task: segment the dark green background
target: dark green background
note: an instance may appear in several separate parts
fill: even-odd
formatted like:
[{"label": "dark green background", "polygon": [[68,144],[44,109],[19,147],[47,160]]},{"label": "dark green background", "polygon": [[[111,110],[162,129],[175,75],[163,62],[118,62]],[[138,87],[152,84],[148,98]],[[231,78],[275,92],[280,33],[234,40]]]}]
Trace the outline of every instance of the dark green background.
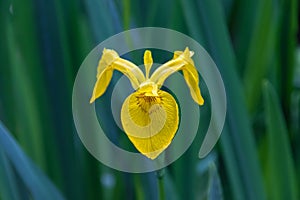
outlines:
[{"label": "dark green background", "polygon": [[[140,0],[76,0],[72,1],[48,0],[0,0],[0,118],[2,122],[0,126],[0,199],[116,199],[158,199],[165,195],[165,199],[273,199],[299,199],[300,161],[300,73],[299,62],[300,55],[297,49],[298,13],[298,2],[294,0],[163,0]],[[209,156],[202,160],[198,159],[198,152],[201,142],[198,136],[187,152],[178,160],[161,172],[158,179],[156,173],[138,174],[123,173],[108,168],[97,161],[88,153],[77,136],[72,117],[71,104],[72,87],[78,69],[84,58],[98,43],[115,34],[127,29],[146,26],[164,27],[176,30],[191,36],[206,48],[218,66],[225,84],[228,104],[226,123],[220,140]],[[208,104],[201,114],[201,133],[210,116]],[[113,140],[132,145],[125,138],[119,139],[120,132],[114,132]],[[112,122],[104,119],[104,123],[112,130],[117,130]],[[203,97],[208,97],[207,90],[203,89]],[[155,60],[164,59],[157,56]],[[142,60],[134,60],[137,64]]]}]

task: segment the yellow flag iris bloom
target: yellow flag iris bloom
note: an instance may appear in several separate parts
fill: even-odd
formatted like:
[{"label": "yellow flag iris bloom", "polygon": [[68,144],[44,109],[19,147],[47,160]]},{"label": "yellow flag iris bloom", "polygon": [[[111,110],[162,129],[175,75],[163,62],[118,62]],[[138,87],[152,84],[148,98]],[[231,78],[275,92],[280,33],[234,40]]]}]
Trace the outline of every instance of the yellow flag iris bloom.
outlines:
[{"label": "yellow flag iris bloom", "polygon": [[128,77],[135,91],[127,97],[122,106],[121,113],[121,120],[123,128],[128,137],[139,152],[151,159],[155,159],[161,153],[169,146],[177,131],[179,123],[179,117],[178,106],[172,95],[160,89],[167,78],[174,73],[181,70],[185,80],[190,90],[191,97],[198,105],[203,105],[204,101],[200,93],[198,73],[192,60],[193,52],[186,48],[184,52],[175,50],[173,59],[160,66],[150,75],[150,70],[153,63],[151,52],[149,50],[145,50],[144,57],[145,75],[138,66],[127,60],[120,58],[116,51],[108,49],[104,49],[97,70],[97,79],[90,102],[91,104],[105,92],[111,80],[114,70],[118,70]]}]

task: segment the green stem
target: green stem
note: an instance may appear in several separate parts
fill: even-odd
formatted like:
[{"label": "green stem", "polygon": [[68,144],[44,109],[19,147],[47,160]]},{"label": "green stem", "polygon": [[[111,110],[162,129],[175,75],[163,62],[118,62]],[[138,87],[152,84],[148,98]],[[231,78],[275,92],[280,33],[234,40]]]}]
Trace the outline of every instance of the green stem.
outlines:
[{"label": "green stem", "polygon": [[164,169],[160,169],[162,170],[158,170],[157,173],[158,182],[159,190],[159,199],[161,200],[165,200],[166,198],[165,194],[164,179],[163,180],[164,176]]}]

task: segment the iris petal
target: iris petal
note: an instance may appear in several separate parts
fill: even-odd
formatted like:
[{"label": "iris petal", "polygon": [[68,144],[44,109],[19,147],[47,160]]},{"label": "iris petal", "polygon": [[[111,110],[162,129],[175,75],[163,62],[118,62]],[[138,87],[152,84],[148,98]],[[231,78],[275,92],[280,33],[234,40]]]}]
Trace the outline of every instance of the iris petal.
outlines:
[{"label": "iris petal", "polygon": [[145,69],[146,79],[150,78],[149,77],[150,70],[153,63],[153,61],[151,51],[147,50],[146,50],[144,54],[144,61]]},{"label": "iris petal", "polygon": [[96,99],[102,95],[106,90],[111,80],[113,74],[113,70],[109,68],[105,69],[101,75],[100,77],[99,75],[95,84],[92,96],[90,100],[90,103],[94,102],[95,100]]},{"label": "iris petal", "polygon": [[124,130],[130,140],[134,145],[137,149],[140,152],[149,158],[154,159],[168,147],[173,139],[178,128],[179,120],[178,110],[178,106],[174,98],[168,93],[159,89],[158,96],[145,96],[144,93],[138,90],[129,96],[127,98],[123,104],[121,112],[121,119]]},{"label": "iris petal", "polygon": [[166,79],[175,72],[182,70],[186,82],[190,90],[191,95],[194,101],[200,105],[203,105],[204,101],[204,99],[202,98],[199,86],[199,78],[198,73],[194,65],[194,63],[191,57],[194,53],[187,48],[186,48],[184,52],[176,51],[174,54],[174,58],[161,66],[156,70],[155,70],[150,79],[152,81],[156,83],[160,87],[161,87]]},{"label": "iris petal", "polygon": [[128,77],[131,82],[133,89],[137,89],[141,83],[145,81],[145,78],[142,72],[139,68],[139,67],[134,64],[133,63],[119,57],[119,55],[114,50],[104,49],[103,54],[99,62],[97,69],[97,81],[94,87],[93,93],[89,103],[92,103],[96,99],[102,95],[106,90],[111,80],[113,74],[113,70],[117,70],[121,72]]}]

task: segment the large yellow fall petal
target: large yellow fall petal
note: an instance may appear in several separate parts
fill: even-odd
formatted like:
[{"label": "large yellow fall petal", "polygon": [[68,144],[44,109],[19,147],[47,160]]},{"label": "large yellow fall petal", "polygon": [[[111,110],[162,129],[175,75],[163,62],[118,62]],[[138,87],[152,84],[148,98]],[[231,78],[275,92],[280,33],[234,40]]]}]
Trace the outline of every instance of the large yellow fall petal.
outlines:
[{"label": "large yellow fall petal", "polygon": [[157,91],[157,96],[146,96],[144,90],[139,90],[128,96],[123,104],[121,112],[121,119],[124,130],[128,137],[137,149],[140,152],[149,158],[154,159],[167,148],[170,144],[178,128],[179,119],[178,112],[178,106],[174,98],[168,93],[164,91],[160,90]]},{"label": "large yellow fall petal", "polygon": [[104,49],[103,54],[99,62],[97,69],[97,79],[90,102],[91,104],[96,99],[102,95],[106,90],[111,80],[113,74],[113,70],[117,70],[121,72],[128,77],[131,82],[133,89],[137,89],[141,83],[145,81],[145,78],[141,70],[134,64],[133,63],[119,57],[119,55],[113,50],[108,49]]}]

